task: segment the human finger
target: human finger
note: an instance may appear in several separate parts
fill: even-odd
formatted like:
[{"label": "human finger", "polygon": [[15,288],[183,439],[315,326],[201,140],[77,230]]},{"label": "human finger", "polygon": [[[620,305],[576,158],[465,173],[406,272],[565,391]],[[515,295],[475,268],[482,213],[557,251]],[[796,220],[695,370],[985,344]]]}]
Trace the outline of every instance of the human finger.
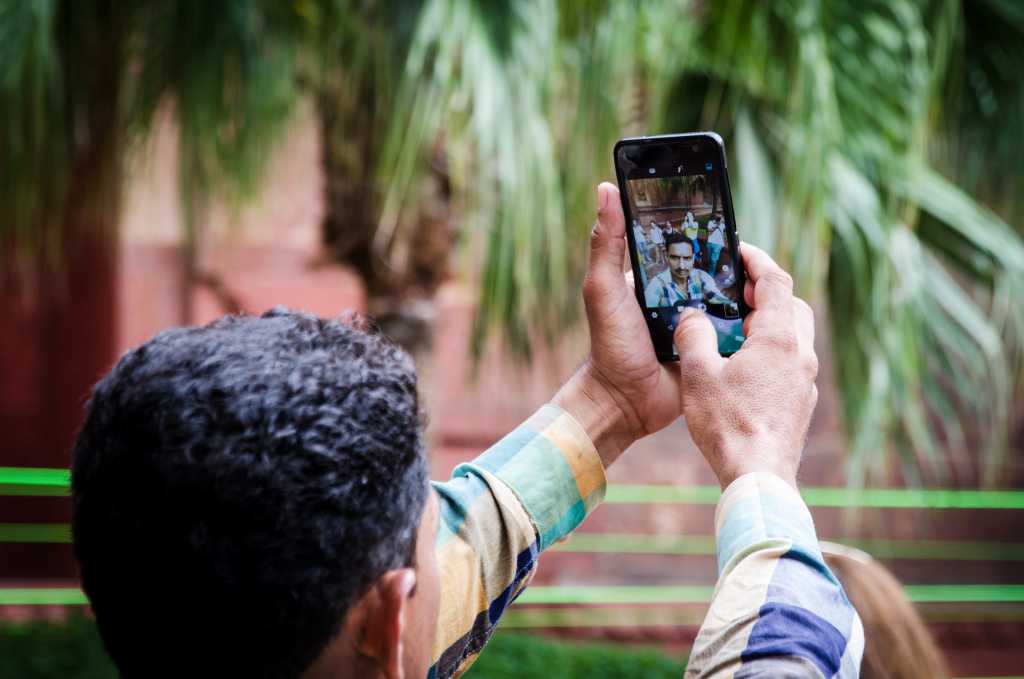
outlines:
[{"label": "human finger", "polygon": [[801,346],[805,346],[813,350],[815,334],[815,329],[814,312],[810,305],[805,301],[798,297],[794,297],[793,301],[794,307],[794,314],[797,333]]},{"label": "human finger", "polygon": [[591,236],[591,253],[588,274],[602,280],[609,280],[613,277],[618,280],[621,275],[626,248],[625,233],[625,223],[618,188],[607,182],[602,182],[597,188],[598,204],[597,217]]},{"label": "human finger", "polygon": [[754,308],[763,308],[775,305],[789,305],[793,289],[793,278],[775,262],[766,252],[743,241],[740,246],[748,279],[754,286]]},{"label": "human finger", "polygon": [[679,358],[679,367],[684,388],[693,388],[706,383],[717,375],[726,360],[719,354],[717,332],[708,317],[702,312],[692,308],[686,310],[681,316],[674,334],[674,341]]},{"label": "human finger", "polygon": [[747,336],[752,338],[760,335],[771,336],[788,344],[796,341],[793,311],[793,279],[766,252],[755,246],[743,242],[740,247],[748,277],[748,283],[753,284],[753,309],[744,324]]}]

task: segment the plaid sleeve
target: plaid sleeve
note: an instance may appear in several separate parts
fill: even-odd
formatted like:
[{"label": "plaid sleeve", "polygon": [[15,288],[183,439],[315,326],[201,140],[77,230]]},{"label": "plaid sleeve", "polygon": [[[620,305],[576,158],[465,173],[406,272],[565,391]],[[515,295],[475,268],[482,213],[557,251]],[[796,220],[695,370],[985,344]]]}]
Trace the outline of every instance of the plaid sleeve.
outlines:
[{"label": "plaid sleeve", "polygon": [[773,474],[753,473],[738,478],[726,489],[718,504],[715,518],[719,579],[709,611],[695,642],[685,677],[839,677],[856,679],[865,642],[861,622],[839,583],[823,561],[810,512],[795,489]]},{"label": "plaid sleeve", "polygon": [[458,675],[470,666],[491,635],[502,613],[527,585],[536,568],[540,552],[571,532],[603,498],[606,483],[603,466],[590,438],[574,418],[557,406],[549,404],[472,462],[457,466],[450,481],[433,485],[440,499],[441,521],[436,547],[441,577],[441,606],[430,677],[445,678]]}]

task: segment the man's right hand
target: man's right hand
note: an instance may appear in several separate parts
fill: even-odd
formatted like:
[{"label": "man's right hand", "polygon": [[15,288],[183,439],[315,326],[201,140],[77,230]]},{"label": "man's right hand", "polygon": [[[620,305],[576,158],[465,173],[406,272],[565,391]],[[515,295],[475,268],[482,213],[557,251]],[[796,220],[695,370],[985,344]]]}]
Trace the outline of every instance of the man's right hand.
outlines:
[{"label": "man's right hand", "polygon": [[744,293],[746,302],[752,309],[744,323],[746,339],[740,350],[728,359],[720,356],[715,328],[703,313],[692,308],[683,314],[674,337],[680,360],[682,404],[683,413],[693,439],[715,472],[723,489],[739,476],[754,471],[770,471],[795,486],[796,475],[809,424],[817,400],[816,377],[819,364],[813,347],[814,319],[810,305],[793,295],[793,279],[762,250],[743,242],[740,249],[748,277]]}]

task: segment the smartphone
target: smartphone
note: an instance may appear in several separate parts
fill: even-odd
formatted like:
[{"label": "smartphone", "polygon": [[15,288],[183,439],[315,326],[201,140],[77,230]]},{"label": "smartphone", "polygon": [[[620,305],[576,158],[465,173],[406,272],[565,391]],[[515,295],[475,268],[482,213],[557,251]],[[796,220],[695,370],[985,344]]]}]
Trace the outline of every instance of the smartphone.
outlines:
[{"label": "smartphone", "polygon": [[614,159],[624,214],[637,299],[644,314],[659,361],[679,359],[672,338],[680,315],[688,307],[698,307],[708,315],[717,332],[719,353],[726,357],[738,351],[744,340],[743,322],[748,310],[743,299],[745,278],[733,208],[723,139],[713,131],[621,139],[614,147]]}]

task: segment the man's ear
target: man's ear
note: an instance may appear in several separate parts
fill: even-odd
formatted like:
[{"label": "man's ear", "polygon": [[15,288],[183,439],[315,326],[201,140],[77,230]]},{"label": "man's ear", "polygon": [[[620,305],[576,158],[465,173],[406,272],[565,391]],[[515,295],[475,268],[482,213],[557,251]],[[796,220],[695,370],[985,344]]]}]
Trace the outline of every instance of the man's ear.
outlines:
[{"label": "man's ear", "polygon": [[375,582],[351,610],[346,622],[346,632],[355,643],[356,651],[366,659],[378,666],[382,676],[388,679],[404,679],[403,660],[403,643],[404,619],[407,602],[416,584],[416,573],[411,567],[387,571]]}]

